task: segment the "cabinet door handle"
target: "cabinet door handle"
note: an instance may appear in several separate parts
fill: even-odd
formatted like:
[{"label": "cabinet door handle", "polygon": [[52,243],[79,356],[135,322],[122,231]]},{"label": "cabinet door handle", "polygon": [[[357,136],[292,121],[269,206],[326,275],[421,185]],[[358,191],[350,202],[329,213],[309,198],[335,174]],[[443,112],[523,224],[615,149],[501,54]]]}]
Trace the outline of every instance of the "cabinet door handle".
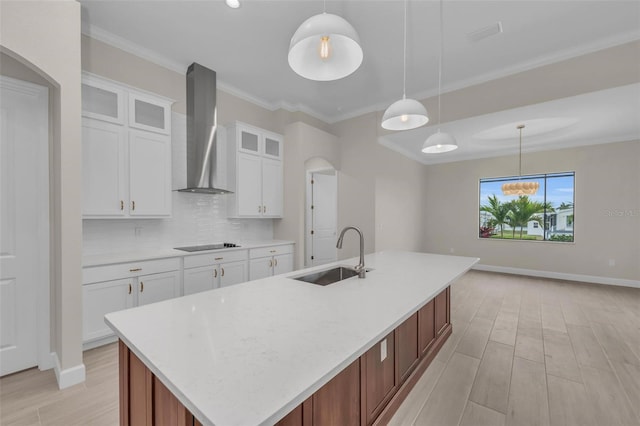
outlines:
[{"label": "cabinet door handle", "polygon": [[274,266],[278,267],[277,266],[278,264],[277,259],[274,259]]},{"label": "cabinet door handle", "polygon": [[135,201],[132,201],[132,210],[135,210]]},{"label": "cabinet door handle", "polygon": [[224,273],[224,268],[221,268],[221,276],[224,277],[225,271]]},{"label": "cabinet door handle", "polygon": [[265,207],[267,206],[263,206],[263,213],[266,213],[267,208]]},{"label": "cabinet door handle", "polygon": [[269,262],[269,266],[270,268],[273,267],[273,260],[270,260]]},{"label": "cabinet door handle", "polygon": [[140,292],[143,292],[144,290],[144,284],[141,280],[140,285]]},{"label": "cabinet door handle", "polygon": [[130,282],[128,285],[128,294],[130,295],[132,292],[132,286]]},{"label": "cabinet door handle", "polygon": [[218,272],[217,269],[214,269],[214,278],[218,278],[217,277]]},{"label": "cabinet door handle", "polygon": [[262,212],[261,207],[262,206],[258,206],[258,212],[261,213]]},{"label": "cabinet door handle", "polygon": [[129,272],[137,272],[142,270],[142,268],[134,268],[129,270],[131,271]]},{"label": "cabinet door handle", "polygon": [[124,209],[124,201],[122,200],[120,200],[120,208],[122,212]]}]

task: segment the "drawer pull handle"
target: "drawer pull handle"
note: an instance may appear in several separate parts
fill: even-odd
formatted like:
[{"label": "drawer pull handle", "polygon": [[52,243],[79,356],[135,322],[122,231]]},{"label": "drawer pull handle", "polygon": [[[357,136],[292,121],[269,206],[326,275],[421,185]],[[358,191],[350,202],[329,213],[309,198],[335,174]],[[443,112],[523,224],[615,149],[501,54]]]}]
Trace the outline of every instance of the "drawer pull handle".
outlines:
[{"label": "drawer pull handle", "polygon": [[144,283],[142,282],[140,282],[140,292],[143,292],[144,290]]},{"label": "drawer pull handle", "polygon": [[218,273],[217,269],[214,269],[214,278],[217,278],[217,273]]},{"label": "drawer pull handle", "polygon": [[142,270],[142,268],[134,268],[129,270],[131,271],[129,272],[137,272]]},{"label": "drawer pull handle", "polygon": [[132,286],[130,282],[128,285],[128,294],[130,295],[132,292]]},{"label": "drawer pull handle", "polygon": [[276,253],[277,250],[270,250],[270,253]]},{"label": "drawer pull handle", "polygon": [[213,259],[215,260],[223,260],[223,257],[217,257],[215,258]]},{"label": "drawer pull handle", "polygon": [[124,202],[122,199],[120,202],[120,210],[123,211],[124,209]]},{"label": "drawer pull handle", "polygon": [[135,210],[135,201],[132,201],[132,210]]},{"label": "drawer pull handle", "polygon": [[221,268],[221,276],[224,277],[225,271],[224,273],[224,268]]}]

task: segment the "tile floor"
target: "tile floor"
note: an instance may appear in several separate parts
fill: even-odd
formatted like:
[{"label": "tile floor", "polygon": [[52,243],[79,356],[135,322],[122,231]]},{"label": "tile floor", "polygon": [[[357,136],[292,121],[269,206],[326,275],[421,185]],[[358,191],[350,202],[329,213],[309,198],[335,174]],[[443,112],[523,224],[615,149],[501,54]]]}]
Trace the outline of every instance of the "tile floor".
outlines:
[{"label": "tile floor", "polygon": [[[391,425],[477,426],[486,425],[572,425],[580,426],[640,425],[640,289],[595,285],[472,271],[452,285],[452,311],[453,333],[392,420]],[[113,344],[85,352],[84,359],[87,370],[86,383],[59,391],[52,371],[27,370],[0,379],[0,425],[118,425],[117,346]]]}]

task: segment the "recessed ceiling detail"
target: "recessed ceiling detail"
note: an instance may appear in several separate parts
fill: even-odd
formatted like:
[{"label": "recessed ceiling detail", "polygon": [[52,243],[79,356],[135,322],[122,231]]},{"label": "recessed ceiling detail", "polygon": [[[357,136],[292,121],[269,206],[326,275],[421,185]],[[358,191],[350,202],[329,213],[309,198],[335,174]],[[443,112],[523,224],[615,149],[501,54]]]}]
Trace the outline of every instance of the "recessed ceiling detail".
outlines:
[{"label": "recessed ceiling detail", "polygon": [[540,118],[536,119],[522,120],[490,128],[479,132],[473,135],[471,138],[483,140],[491,140],[496,141],[508,139],[512,139],[517,136],[513,133],[517,125],[522,124],[526,125],[526,135],[529,137],[540,135],[556,131],[571,126],[580,120],[574,117],[554,117],[552,118]]}]

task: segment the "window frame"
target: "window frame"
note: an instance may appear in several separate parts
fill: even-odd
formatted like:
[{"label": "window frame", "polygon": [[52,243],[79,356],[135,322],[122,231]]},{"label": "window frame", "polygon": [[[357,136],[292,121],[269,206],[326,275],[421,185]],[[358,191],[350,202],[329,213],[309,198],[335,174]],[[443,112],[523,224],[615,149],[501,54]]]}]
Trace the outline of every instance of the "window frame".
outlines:
[{"label": "window frame", "polygon": [[[576,171],[567,171],[565,172],[542,173],[526,175],[483,178],[479,178],[478,183],[478,192],[476,238],[480,240],[505,241],[512,241],[542,243],[552,243],[575,244],[575,209],[576,187]],[[571,215],[572,221],[571,227],[572,229],[572,241],[566,241],[547,239],[547,223],[550,213],[545,210],[542,214],[542,226],[543,232],[542,239],[499,238],[485,237],[481,237],[482,216],[491,214],[480,210],[482,199],[482,184],[494,182],[504,183],[522,180],[541,179],[545,182],[540,186],[544,188],[543,203],[547,205],[548,190],[547,180],[550,178],[560,178],[562,177],[573,177],[573,189],[571,202],[573,207],[573,211]],[[519,196],[513,196],[514,201]]]}]

